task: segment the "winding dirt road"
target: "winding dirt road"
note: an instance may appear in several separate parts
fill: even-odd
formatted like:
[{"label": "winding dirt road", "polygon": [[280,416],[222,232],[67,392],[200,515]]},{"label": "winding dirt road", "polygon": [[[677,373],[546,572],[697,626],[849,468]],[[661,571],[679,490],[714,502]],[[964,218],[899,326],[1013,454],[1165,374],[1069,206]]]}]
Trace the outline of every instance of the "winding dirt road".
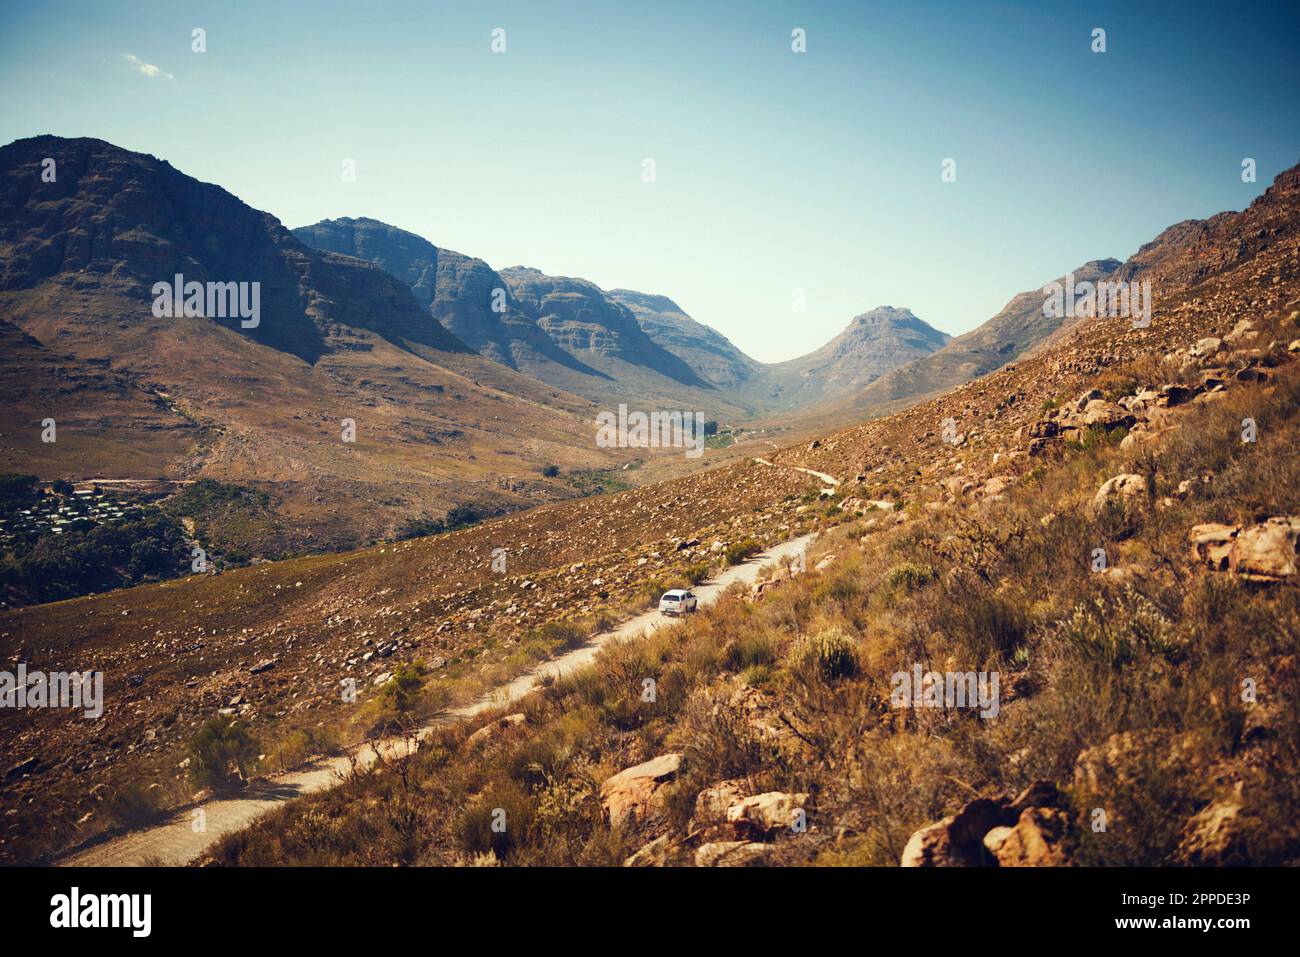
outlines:
[{"label": "winding dirt road", "polygon": [[777,463],[772,462],[764,458],[758,457],[754,457],[754,462],[776,468],[787,468],[813,476],[826,483],[831,486],[839,486],[840,480],[826,473],[816,471],[808,468]]},{"label": "winding dirt road", "polygon": [[[295,798],[332,787],[348,773],[354,760],[359,768],[372,764],[377,756],[373,747],[366,743],[347,755],[318,761],[302,769],[277,775],[237,798],[210,799],[197,807],[180,811],[164,823],[128,833],[73,852],[56,861],[61,866],[136,866],[148,863],[183,865],[193,860],[223,836],[245,828],[257,818]],[[549,660],[467,706],[443,712],[419,734],[450,722],[466,720],[486,711],[512,703],[533,690],[545,676],[564,676],[591,663],[602,646],[612,640],[640,638],[661,627],[671,627],[678,622],[651,610],[625,622],[616,629],[596,635],[585,645]],[[693,588],[701,606],[713,604],[727,587],[736,583],[753,584],[762,566],[804,553],[813,536],[806,535],[766,550],[745,563],[725,569],[714,581]],[[411,744],[409,739],[397,738],[380,742],[379,749],[387,756],[404,754]],[[836,482],[832,478],[800,468],[827,481]]]}]

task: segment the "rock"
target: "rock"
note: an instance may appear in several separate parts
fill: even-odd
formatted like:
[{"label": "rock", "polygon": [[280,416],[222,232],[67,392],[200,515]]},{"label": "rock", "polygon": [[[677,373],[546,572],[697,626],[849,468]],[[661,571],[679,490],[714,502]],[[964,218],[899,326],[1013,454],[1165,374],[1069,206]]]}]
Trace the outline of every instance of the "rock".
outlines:
[{"label": "rock", "polygon": [[1160,408],[1176,407],[1190,401],[1200,390],[1187,387],[1180,384],[1167,384],[1160,387],[1155,405]]},{"label": "rock", "polygon": [[471,747],[480,747],[511,729],[524,725],[527,717],[521,712],[504,716],[491,722],[472,733],[466,740],[466,744]]},{"label": "rock", "polygon": [[277,663],[275,659],[266,659],[257,663],[248,669],[250,674],[256,675],[266,672],[275,668]]},{"label": "rock", "polygon": [[1244,528],[1237,536],[1228,559],[1228,566],[1235,573],[1248,580],[1261,581],[1275,581],[1295,575],[1297,568],[1297,543],[1300,538],[1300,516],[1278,516],[1270,518],[1265,523]]},{"label": "rock", "polygon": [[809,797],[808,793],[791,793],[772,791],[744,798],[728,808],[726,816],[728,823],[735,825],[740,829],[746,829],[757,836],[766,835],[776,830],[790,828],[798,817]]},{"label": "rock", "polygon": [[992,863],[992,858],[983,842],[984,835],[994,828],[1007,825],[1015,821],[1004,806],[989,799],[981,798],[967,804],[961,811],[936,823],[920,829],[912,834],[903,852],[900,867],[979,866]]},{"label": "rock", "polygon": [[1136,417],[1127,410],[1117,404],[1100,399],[1096,399],[1087,403],[1078,422],[1086,428],[1101,427],[1107,430],[1120,427],[1131,427],[1136,421]]},{"label": "rock", "polygon": [[33,756],[16,763],[7,770],[4,776],[6,780],[24,774],[28,774],[34,772],[39,765],[39,757]]},{"label": "rock", "polygon": [[672,849],[671,835],[665,834],[648,843],[624,861],[623,866],[628,867],[661,867],[667,865]]},{"label": "rock", "polygon": [[1241,320],[1235,324],[1233,329],[1222,338],[1226,343],[1237,344],[1251,341],[1256,338],[1259,334],[1252,322],[1249,320]]},{"label": "rock", "polygon": [[1190,866],[1221,866],[1250,863],[1246,855],[1246,842],[1250,820],[1243,812],[1243,783],[1238,781],[1229,794],[1215,800],[1187,821],[1183,831],[1177,855]]},{"label": "rock", "polygon": [[737,867],[761,865],[774,853],[774,845],[740,841],[707,843],[700,846],[695,852],[695,866],[700,867]]},{"label": "rock", "polygon": [[1147,493],[1147,481],[1143,476],[1131,473],[1126,473],[1114,477],[1104,482],[1094,497],[1092,505],[1095,512],[1102,512],[1113,505],[1125,509],[1146,499]]},{"label": "rock", "polygon": [[1073,410],[1077,412],[1082,412],[1091,401],[1103,399],[1105,395],[1098,389],[1094,388],[1085,392],[1076,399],[1072,404]]},{"label": "rock", "polygon": [[1208,337],[1197,341],[1189,350],[1188,355],[1194,358],[1200,359],[1212,357],[1222,349],[1223,343],[1221,339],[1213,337]]},{"label": "rock", "polygon": [[726,821],[728,809],[740,800],[745,791],[745,782],[740,780],[725,780],[700,791],[696,798],[694,815],[689,829],[696,830],[702,827],[720,824]]},{"label": "rock", "polygon": [[1055,421],[1049,420],[1044,420],[1033,423],[1029,428],[1028,435],[1031,439],[1047,439],[1057,437],[1060,431],[1060,427]]},{"label": "rock", "polygon": [[1064,811],[1055,808],[1029,807],[1022,811],[1016,825],[995,827],[984,835],[983,845],[1002,867],[1062,866],[1067,863],[1066,842],[1069,830],[1069,821]]},{"label": "rock", "polygon": [[1204,562],[1217,571],[1226,570],[1235,539],[1240,530],[1238,526],[1215,523],[1206,523],[1193,526],[1189,534],[1192,546],[1192,557],[1194,562]]},{"label": "rock", "polygon": [[660,792],[662,785],[675,778],[681,765],[681,754],[669,753],[617,773],[603,783],[600,789],[602,805],[612,827],[647,819],[659,809],[661,801]]},{"label": "rock", "polygon": [[1300,339],[1295,339],[1287,347],[1289,353],[1300,353]]}]

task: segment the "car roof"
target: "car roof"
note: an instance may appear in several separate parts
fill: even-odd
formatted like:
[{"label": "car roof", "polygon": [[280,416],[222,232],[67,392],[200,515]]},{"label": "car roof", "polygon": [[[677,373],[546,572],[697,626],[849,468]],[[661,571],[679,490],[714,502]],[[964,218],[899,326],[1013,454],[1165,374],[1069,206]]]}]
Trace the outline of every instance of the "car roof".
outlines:
[{"label": "car roof", "polygon": [[678,596],[684,596],[687,592],[683,589],[672,589],[665,592],[663,597]]}]

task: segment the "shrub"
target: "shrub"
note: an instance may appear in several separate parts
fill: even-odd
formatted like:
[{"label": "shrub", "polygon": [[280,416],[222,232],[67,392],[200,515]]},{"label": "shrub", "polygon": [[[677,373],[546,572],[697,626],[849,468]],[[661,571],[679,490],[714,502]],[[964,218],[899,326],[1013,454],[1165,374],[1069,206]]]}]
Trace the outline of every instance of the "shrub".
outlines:
[{"label": "shrub", "polygon": [[127,827],[134,827],[148,822],[158,815],[160,808],[156,789],[150,789],[135,781],[128,781],[113,789],[105,801],[105,810],[108,816],[114,823]]},{"label": "shrub", "polygon": [[189,745],[191,775],[199,782],[215,789],[227,787],[246,781],[256,767],[259,747],[256,740],[245,725],[232,716],[220,715],[207,721],[196,734]]},{"label": "shrub", "polygon": [[762,551],[762,546],[752,539],[746,539],[728,546],[724,554],[726,560],[729,565],[736,565]]},{"label": "shrub", "polygon": [[913,591],[937,579],[936,571],[929,565],[913,562],[903,562],[893,566],[890,570],[887,577],[890,587]]},{"label": "shrub", "polygon": [[709,576],[710,568],[708,564],[704,562],[689,565],[683,572],[684,577],[689,581],[691,585],[698,585],[707,580]]},{"label": "shrub", "polygon": [[559,474],[559,468],[555,465],[547,465],[542,470],[542,476],[549,478],[556,478]]},{"label": "shrub", "polygon": [[391,680],[384,685],[383,690],[384,699],[388,709],[400,715],[413,713],[420,703],[424,677],[426,670],[422,660],[400,665],[395,671]]},{"label": "shrub", "polygon": [[858,673],[859,667],[854,640],[839,629],[827,629],[812,635],[803,636],[795,643],[790,656],[791,665],[798,670],[817,675],[826,682],[854,676]]}]

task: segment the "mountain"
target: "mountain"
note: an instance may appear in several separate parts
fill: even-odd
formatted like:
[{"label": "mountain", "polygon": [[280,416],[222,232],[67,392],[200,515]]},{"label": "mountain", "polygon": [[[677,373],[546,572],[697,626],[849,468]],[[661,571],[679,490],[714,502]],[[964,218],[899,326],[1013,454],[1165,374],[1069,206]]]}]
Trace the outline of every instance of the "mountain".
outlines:
[{"label": "mountain", "polygon": [[647,294],[627,289],[615,289],[605,292],[608,298],[630,310],[642,328],[651,339],[684,361],[702,377],[722,390],[741,391],[762,383],[766,376],[766,367],[745,354],[719,332],[693,319],[667,296]]},{"label": "mountain", "polygon": [[[0,632],[66,662],[94,653],[108,675],[139,675],[116,685],[99,735],[72,713],[16,711],[0,752],[10,775],[0,805],[14,822],[0,859],[28,862],[121,825],[91,789],[112,790],[182,764],[201,722],[232,700],[268,755],[300,738],[370,741],[386,678],[418,660],[454,663],[423,679],[430,712],[452,699],[488,702],[433,749],[267,815],[236,836],[207,835],[209,860],[227,864],[458,865],[493,855],[506,865],[623,864],[928,864],[1295,864],[1299,852],[1293,743],[1300,734],[1295,516],[1300,515],[1300,353],[1300,170],[1289,170],[1247,210],[1170,228],[1109,274],[1158,289],[1149,327],[1112,317],[1075,322],[989,374],[902,410],[680,479],[504,517],[453,535],[158,584],[0,613]],[[592,667],[519,700],[504,684],[555,649],[549,630],[576,639],[634,614],[633,597],[682,580],[696,563],[718,575],[727,549],[748,544],[808,547],[804,559],[721,595],[718,606],[631,643],[609,641]],[[996,676],[988,718],[913,712],[887,701],[893,680],[927,663]],[[89,846],[85,860],[129,864],[181,844],[180,863],[198,854],[186,829],[164,821],[143,841],[130,834]],[[513,800],[521,818],[554,797],[554,780],[586,780],[591,814],[536,814],[507,842],[490,828],[495,808]],[[384,798],[414,780],[426,827],[399,828]],[[822,820],[864,822],[860,829],[789,831],[789,813],[810,795]],[[675,681],[650,719],[639,696],[646,662]],[[164,807],[189,809],[197,782],[192,771],[162,777]],[[1127,838],[1096,838],[1087,811],[1118,807]],[[366,708],[338,709],[339,662],[356,678]],[[844,766],[930,787],[866,788]],[[742,643],[759,643],[768,670],[754,679]],[[495,547],[509,552],[511,575],[496,575],[485,557]],[[323,840],[304,840],[304,821],[335,821]],[[1249,675],[1259,675],[1260,701],[1232,693]],[[767,741],[737,764],[737,735]],[[1258,442],[1241,441],[1244,416],[1259,419]],[[374,634],[386,654],[365,655],[362,635]],[[1095,542],[1109,557],[1103,572],[1089,558]],[[660,813],[668,800],[695,814]],[[541,755],[551,777],[531,773]],[[483,698],[485,679],[504,690]]]},{"label": "mountain", "polygon": [[[584,468],[611,463],[610,454],[593,446],[590,403],[482,358],[423,309],[407,286],[373,263],[304,245],[272,215],[253,209],[225,190],[186,176],[165,161],[96,140],[39,136],[0,148],[0,313],[7,343],[0,401],[0,470],[19,471],[29,462],[39,463],[42,478],[158,478],[209,477],[262,489],[277,503],[271,552],[358,544],[462,504],[487,514],[576,494],[570,483],[540,475],[546,464]],[[203,301],[195,316],[156,315],[155,283],[171,283],[178,273],[188,282],[244,284],[249,316],[220,316]],[[48,416],[60,423],[57,442],[39,450],[39,421]],[[34,383],[14,372],[18,363],[42,371]],[[356,443],[343,443],[341,422],[355,422]],[[54,182],[41,178],[46,157],[56,160]],[[118,412],[143,406],[149,412],[133,422]],[[95,440],[102,423],[114,440]],[[148,440],[132,441],[131,430],[149,432]]]},{"label": "mountain", "polygon": [[[517,301],[501,277],[483,261],[450,250],[440,249],[417,235],[372,219],[340,218],[293,229],[294,235],[310,247],[347,255],[376,264],[408,286],[418,303],[460,340],[489,359],[544,379],[548,362],[598,378],[604,375],[574,358],[558,346]],[[499,297],[500,306],[494,311],[494,297]]]},{"label": "mountain", "polygon": [[749,394],[719,389],[709,378],[644,331],[632,310],[588,280],[550,276],[526,266],[497,271],[481,260],[438,247],[419,236],[371,219],[334,219],[295,229],[294,235],[313,248],[358,257],[376,265],[407,285],[418,303],[445,328],[484,357],[608,409],[627,402],[638,408],[672,408],[697,411],[712,418],[744,418],[754,411]]},{"label": "mountain", "polygon": [[898,366],[941,349],[951,338],[918,318],[909,309],[882,306],[855,317],[844,331],[821,348],[804,356],[770,366],[769,374],[786,407],[804,406],[854,392]]},{"label": "mountain", "polygon": [[[846,397],[845,404],[858,409],[883,407],[943,391],[983,375],[1025,354],[1078,321],[1068,317],[1050,318],[1044,315],[1044,292],[1039,287],[1018,294],[997,314],[974,330],[952,339],[937,351],[897,367],[869,383],[856,394]],[[1116,259],[1106,259],[1085,263],[1073,272],[1074,282],[1096,282],[1112,275],[1121,265]],[[1065,276],[1057,280],[1064,284]]]},{"label": "mountain", "polygon": [[713,387],[687,363],[661,346],[647,335],[628,308],[606,297],[599,287],[583,279],[549,276],[534,268],[514,267],[500,271],[513,294],[536,314],[538,324],[558,343],[570,353],[587,359],[598,367],[612,362],[639,367],[656,373],[684,386],[707,389]]}]

